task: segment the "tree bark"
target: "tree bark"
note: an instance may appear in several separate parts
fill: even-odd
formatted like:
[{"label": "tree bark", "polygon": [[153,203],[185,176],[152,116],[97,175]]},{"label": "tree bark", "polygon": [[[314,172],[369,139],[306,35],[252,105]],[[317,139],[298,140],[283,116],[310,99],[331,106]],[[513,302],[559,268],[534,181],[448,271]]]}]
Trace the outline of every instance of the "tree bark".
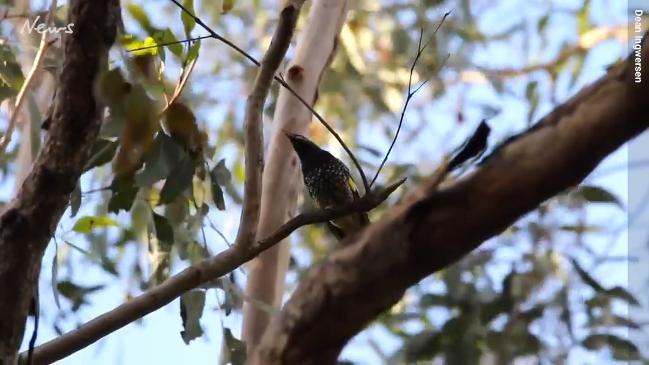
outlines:
[{"label": "tree bark", "polygon": [[[634,83],[634,54],[624,62],[615,66],[603,77],[558,107],[527,131],[505,142],[470,175],[440,189],[426,184],[400,204],[387,212],[382,219],[354,237],[308,273],[282,311],[273,321],[255,355],[256,364],[333,364],[345,343],[373,319],[398,301],[409,286],[454,262],[503,230],[547,199],[577,184],[589,174],[602,159],[649,126],[649,85],[646,81]],[[641,64],[649,65],[649,45],[646,34],[642,46]]]},{"label": "tree bark", "polygon": [[[311,113],[296,97],[286,90],[281,89],[273,119],[273,128],[268,151],[267,161],[264,169],[260,218],[256,238],[261,239],[270,235],[293,215],[298,192],[301,185],[299,178],[299,164],[283,130],[304,134],[312,118]],[[303,99],[313,103],[322,74],[328,66],[335,50],[336,40],[347,14],[347,2],[336,0],[320,0],[312,3],[306,27],[298,42],[294,58],[287,68],[286,81]],[[281,304],[284,287],[285,274],[288,268],[289,259],[288,242],[283,242],[267,250],[250,264],[246,293],[248,298],[277,307]],[[254,351],[270,321],[271,314],[251,302],[245,302],[244,307],[244,320],[243,335],[250,355]]]},{"label": "tree bark", "polygon": [[69,196],[76,184],[100,127],[102,107],[98,105],[93,93],[95,81],[107,62],[107,53],[116,36],[116,23],[119,18],[119,2],[115,0],[72,0],[67,21],[74,24],[74,33],[64,38],[65,58],[62,71],[58,81],[59,90],[55,104],[51,128],[47,139],[33,167],[13,201],[9,205],[0,218],[0,286],[2,290],[0,297],[0,313],[4,314],[0,324],[0,359],[9,364],[14,363],[23,335],[26,317],[38,278],[43,253],[69,200]]}]

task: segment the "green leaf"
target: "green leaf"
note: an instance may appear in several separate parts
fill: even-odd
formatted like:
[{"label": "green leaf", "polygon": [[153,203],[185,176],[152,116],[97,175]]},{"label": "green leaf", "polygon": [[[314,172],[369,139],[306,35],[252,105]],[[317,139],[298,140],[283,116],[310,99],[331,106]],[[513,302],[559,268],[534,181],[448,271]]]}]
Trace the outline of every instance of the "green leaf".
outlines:
[{"label": "green leaf", "polygon": [[100,166],[110,162],[113,158],[117,150],[119,143],[115,141],[112,141],[104,139],[97,139],[94,143],[92,149],[91,156],[84,168],[84,172],[91,170],[93,168]]},{"label": "green leaf", "polygon": [[195,163],[189,156],[185,155],[181,160],[173,173],[167,179],[160,193],[160,204],[167,204],[173,201],[178,196],[192,186],[192,181],[195,169]]},{"label": "green leaf", "polygon": [[[194,28],[196,24],[196,20],[185,11],[181,10],[181,18],[183,25],[187,38],[191,38],[191,32]],[[193,0],[184,0],[183,5],[191,14],[195,14],[193,3]]]},{"label": "green leaf", "polygon": [[438,294],[434,294],[428,293],[421,296],[419,306],[426,308],[434,306],[446,306],[451,304],[449,299],[446,295]]},{"label": "green leaf", "polygon": [[113,182],[111,186],[112,195],[108,204],[108,211],[114,213],[118,213],[120,210],[129,211],[132,206],[139,189],[138,187],[133,185],[133,181],[130,179],[120,179],[116,178]]},{"label": "green leaf", "polygon": [[596,292],[600,293],[605,291],[604,287],[603,287],[589,274],[583,269],[575,259],[571,259],[573,266],[577,272],[583,282],[593,288]]},{"label": "green leaf", "polygon": [[531,123],[535,113],[538,107],[539,103],[538,82],[536,81],[530,81],[526,87],[525,94],[527,99],[529,103],[529,109],[527,117],[528,123],[532,124]]},{"label": "green leaf", "polygon": [[636,360],[640,358],[640,354],[636,345],[627,340],[611,334],[593,334],[586,337],[582,342],[582,346],[590,350],[598,350],[607,346],[611,349],[613,358],[617,360]]},{"label": "green leaf", "polygon": [[79,183],[78,181],[75,187],[75,188],[72,192],[70,198],[70,216],[71,218],[75,216],[77,214],[81,204],[81,192]]},{"label": "green leaf", "polygon": [[222,14],[226,14],[232,10],[234,6],[235,0],[223,0],[222,5]]},{"label": "green leaf", "polygon": [[139,23],[141,27],[149,33],[154,29],[150,21],[148,16],[142,7],[132,2],[127,2],[127,9],[133,18]]},{"label": "green leaf", "polygon": [[596,203],[611,203],[616,205],[623,209],[624,207],[619,198],[612,193],[600,187],[583,185],[576,188],[576,193],[585,200],[589,202]]},{"label": "green leaf", "polygon": [[573,67],[571,74],[571,77],[569,83],[569,87],[572,88],[580,75],[581,75],[583,68],[585,64],[585,57],[580,55],[579,57],[578,55],[576,62]]},{"label": "green leaf", "polygon": [[442,340],[443,336],[440,332],[436,331],[425,330],[408,339],[407,340],[403,349],[403,361],[406,363],[417,363],[431,360],[442,350]]},{"label": "green leaf", "polygon": [[590,0],[585,0],[580,10],[576,13],[577,27],[578,34],[581,35],[585,33],[591,26],[591,23],[589,18],[590,8]]},{"label": "green leaf", "polygon": [[155,230],[156,232],[156,237],[161,241],[168,244],[173,244],[174,240],[173,229],[165,217],[154,212],[153,214]]},{"label": "green leaf", "polygon": [[185,153],[179,145],[170,137],[163,133],[158,133],[154,141],[154,144],[147,154],[145,161],[144,168],[136,174],[135,181],[138,186],[143,187],[147,187],[165,178],[169,177],[174,168],[177,166]]},{"label": "green leaf", "polygon": [[231,173],[228,169],[225,164],[225,160],[221,159],[213,169],[212,168],[211,175],[213,175],[217,180],[217,181],[220,185],[224,185],[230,182],[231,178]]},{"label": "green leaf", "polygon": [[77,251],[83,254],[86,258],[95,263],[101,266],[107,272],[117,276],[118,274],[115,263],[107,257],[96,254],[88,251],[70,242],[65,241],[66,244]]},{"label": "green leaf", "polygon": [[105,286],[101,285],[90,286],[86,287],[75,284],[69,281],[62,281],[57,284],[58,292],[72,302],[72,310],[74,311],[78,310],[81,305],[87,303],[85,296],[101,289]]},{"label": "green leaf", "polygon": [[634,329],[638,330],[642,328],[639,324],[628,318],[617,315],[612,315],[609,313],[605,313],[605,314],[594,317],[588,322],[587,326],[592,328],[595,327],[603,327],[609,329],[612,327],[624,327],[628,329]]},{"label": "green leaf", "polygon": [[219,183],[218,172],[216,171],[217,167],[214,167],[210,172],[211,191],[212,197],[217,209],[221,210],[225,210],[225,204],[223,191]]},{"label": "green leaf", "polygon": [[165,28],[154,33],[153,36],[157,41],[158,44],[167,43],[174,43],[166,46],[165,47],[169,49],[175,57],[181,58],[183,54],[183,48],[181,43],[175,43],[173,42],[178,42],[177,38],[174,34],[169,28]]},{"label": "green leaf", "polygon": [[43,119],[40,112],[37,104],[33,94],[29,94],[29,96],[27,100],[31,126],[30,131],[31,153],[32,161],[37,156],[41,146],[41,126]]},{"label": "green leaf", "polygon": [[225,327],[223,330],[224,346],[224,350],[222,353],[221,364],[244,365],[246,361],[246,343],[234,337],[230,329]]},{"label": "green leaf", "polygon": [[629,291],[624,288],[620,286],[615,287],[610,289],[605,290],[604,293],[610,297],[611,297],[623,300],[630,304],[638,306],[641,304],[638,301]]},{"label": "green leaf", "polygon": [[545,29],[546,29],[549,22],[549,14],[546,14],[540,18],[537,24],[537,32],[539,33],[543,33]]},{"label": "green leaf", "polygon": [[79,233],[89,233],[98,228],[119,227],[119,224],[112,219],[107,217],[93,216],[86,216],[77,220],[72,230]]},{"label": "green leaf", "polygon": [[51,286],[55,303],[58,309],[61,310],[60,301],[60,297],[57,284],[58,278],[58,246],[55,239],[55,250],[53,259],[52,263],[51,280]]},{"label": "green leaf", "polygon": [[230,182],[231,178],[231,174],[225,165],[225,160],[221,159],[214,168],[210,171],[211,189],[212,197],[217,209],[221,210],[225,210],[225,204],[223,191],[221,187],[226,185]]},{"label": "green leaf", "polygon": [[201,40],[197,40],[192,43],[189,48],[187,54],[187,63],[193,61],[198,58],[201,45]]},{"label": "green leaf", "polygon": [[5,98],[15,96],[20,89],[24,81],[22,70],[13,53],[10,47],[5,44],[0,46],[0,102]]},{"label": "green leaf", "polygon": [[205,291],[201,290],[192,290],[182,295],[180,299],[180,313],[182,321],[183,329],[180,333],[183,341],[187,344],[194,339],[199,337],[204,333],[200,324],[200,319],[202,316],[205,303]]}]

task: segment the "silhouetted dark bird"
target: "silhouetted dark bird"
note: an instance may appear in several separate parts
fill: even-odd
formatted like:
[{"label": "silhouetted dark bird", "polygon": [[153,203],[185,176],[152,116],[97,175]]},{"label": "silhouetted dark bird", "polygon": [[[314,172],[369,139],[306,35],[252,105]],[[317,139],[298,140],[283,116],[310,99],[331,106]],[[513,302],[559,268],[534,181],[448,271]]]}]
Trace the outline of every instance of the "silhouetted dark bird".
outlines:
[{"label": "silhouetted dark bird", "polygon": [[475,132],[467,139],[463,145],[458,148],[458,150],[448,164],[448,171],[451,171],[467,161],[471,159],[477,159],[484,153],[487,147],[488,139],[491,129],[484,119],[482,120]]},{"label": "silhouetted dark bird", "polygon": [[[304,183],[311,197],[316,203],[319,208],[339,208],[359,198],[358,190],[349,170],[342,162],[327,151],[322,149],[304,136],[285,132],[292,144],[300,160]],[[359,212],[336,219],[328,223],[330,230],[340,240],[370,223],[366,212]]]}]

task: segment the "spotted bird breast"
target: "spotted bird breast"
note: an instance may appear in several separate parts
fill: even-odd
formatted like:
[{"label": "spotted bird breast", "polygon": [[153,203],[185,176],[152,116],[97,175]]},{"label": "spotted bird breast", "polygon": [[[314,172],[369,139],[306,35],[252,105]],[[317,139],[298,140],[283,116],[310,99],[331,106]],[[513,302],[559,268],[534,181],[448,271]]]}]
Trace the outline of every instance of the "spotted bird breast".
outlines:
[{"label": "spotted bird breast", "polygon": [[346,167],[342,164],[342,168],[333,164],[328,164],[321,168],[314,169],[304,176],[305,184],[310,195],[320,208],[335,207],[352,202],[354,198],[352,192],[349,187],[348,180],[350,175]]}]

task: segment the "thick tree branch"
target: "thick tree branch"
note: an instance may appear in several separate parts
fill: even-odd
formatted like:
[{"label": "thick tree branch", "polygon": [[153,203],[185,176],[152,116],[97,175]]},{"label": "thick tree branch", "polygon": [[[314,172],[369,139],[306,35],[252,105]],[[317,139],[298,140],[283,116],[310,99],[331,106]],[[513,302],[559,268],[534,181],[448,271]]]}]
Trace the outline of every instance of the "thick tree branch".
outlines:
[{"label": "thick tree branch", "polygon": [[26,317],[38,277],[42,255],[60,218],[68,203],[69,197],[83,169],[100,126],[102,109],[95,100],[93,91],[95,81],[106,65],[108,51],[116,36],[116,22],[119,16],[119,1],[76,0],[70,3],[68,22],[75,24],[74,33],[65,37],[65,57],[59,81],[59,90],[54,109],[53,124],[46,142],[32,169],[15,198],[0,217],[0,286],[2,290],[0,298],[0,312],[4,315],[0,325],[0,361],[12,363],[23,336]]},{"label": "thick tree branch", "polygon": [[[500,232],[547,199],[577,184],[591,172],[602,159],[649,126],[649,82],[634,83],[634,64],[631,56],[623,63],[614,67],[603,77],[558,107],[530,129],[503,144],[474,173],[454,183],[436,190],[425,186],[353,239],[355,243],[344,245],[306,275],[280,314],[275,318],[255,356],[259,364],[333,364],[345,343],[373,319],[398,301],[406,289],[428,275],[454,262]],[[645,38],[642,49],[642,64],[649,65],[649,45]]]}]

